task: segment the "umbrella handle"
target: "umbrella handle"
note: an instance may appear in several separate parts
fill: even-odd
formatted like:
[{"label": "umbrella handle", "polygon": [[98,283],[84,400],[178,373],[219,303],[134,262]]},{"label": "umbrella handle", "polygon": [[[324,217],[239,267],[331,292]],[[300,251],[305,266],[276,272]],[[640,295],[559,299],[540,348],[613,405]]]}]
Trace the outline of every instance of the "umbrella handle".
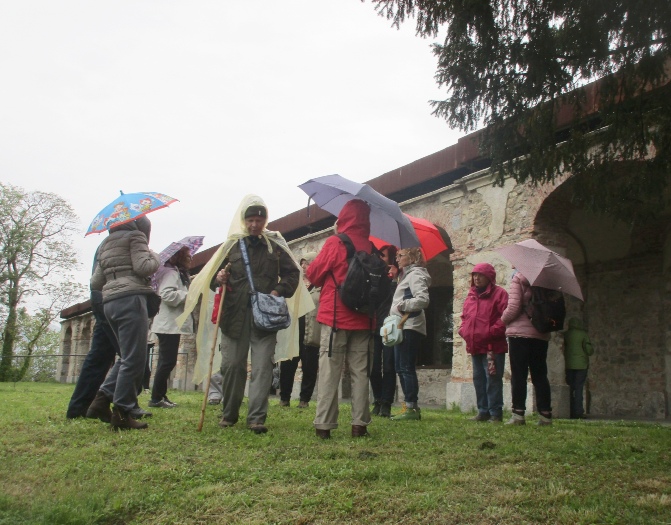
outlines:
[{"label": "umbrella handle", "polygon": [[309,220],[310,216],[310,202],[312,198],[312,196],[310,196],[308,197],[307,208],[307,217]]},{"label": "umbrella handle", "polygon": [[227,286],[224,284],[222,287],[222,292],[219,304],[219,309],[217,315],[212,345],[210,353],[209,366],[208,373],[206,377],[206,382],[203,391],[204,394],[201,409],[201,414],[197,429],[198,433],[202,431],[206,410],[208,393],[210,385],[217,338],[217,332],[219,328],[219,324],[223,307],[224,300],[226,293]]}]

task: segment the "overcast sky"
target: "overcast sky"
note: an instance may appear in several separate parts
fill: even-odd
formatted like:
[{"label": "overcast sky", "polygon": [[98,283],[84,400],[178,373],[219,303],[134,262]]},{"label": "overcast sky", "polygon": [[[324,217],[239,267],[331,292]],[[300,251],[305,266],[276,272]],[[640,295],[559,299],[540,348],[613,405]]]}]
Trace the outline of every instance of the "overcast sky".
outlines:
[{"label": "overcast sky", "polygon": [[120,192],[158,191],[181,201],[150,215],[153,225],[151,247],[157,251],[186,235],[205,235],[205,248],[223,241],[234,212],[245,193],[257,193],[267,201],[271,221],[306,206],[307,196],[296,186],[311,178],[334,173],[363,182],[455,143],[460,134],[432,115],[428,100],[444,98],[433,81],[436,64],[428,40],[415,37],[413,21],[398,31],[376,13],[372,4],[353,0],[227,0],[205,1],[135,0],[130,1],[0,0],[0,180],[23,188],[57,193],[70,202],[81,220],[81,236],[74,240],[83,265],[81,280],[86,282],[92,256],[103,236],[82,236],[93,217]]}]

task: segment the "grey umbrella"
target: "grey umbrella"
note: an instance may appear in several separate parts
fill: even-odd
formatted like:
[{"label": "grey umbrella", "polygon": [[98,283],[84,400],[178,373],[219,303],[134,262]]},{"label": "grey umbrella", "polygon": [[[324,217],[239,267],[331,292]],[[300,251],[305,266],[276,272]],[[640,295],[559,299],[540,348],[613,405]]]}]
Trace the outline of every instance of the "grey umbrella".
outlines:
[{"label": "grey umbrella", "polygon": [[398,203],[382,195],[369,186],[349,180],[339,175],[335,174],[311,179],[299,186],[319,207],[337,216],[346,202],[353,199],[360,199],[369,204],[371,210],[370,215],[371,230],[369,234],[401,248],[420,247],[420,242],[409,219],[401,210]]}]

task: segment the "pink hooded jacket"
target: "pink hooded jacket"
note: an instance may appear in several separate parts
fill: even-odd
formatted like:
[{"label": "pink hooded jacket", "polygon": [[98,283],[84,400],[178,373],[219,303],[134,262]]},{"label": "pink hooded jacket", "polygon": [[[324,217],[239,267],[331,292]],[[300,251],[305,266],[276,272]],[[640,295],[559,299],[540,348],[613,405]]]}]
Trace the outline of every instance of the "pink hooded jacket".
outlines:
[{"label": "pink hooded jacket", "polygon": [[471,287],[464,303],[461,318],[461,326],[458,332],[466,343],[466,349],[469,354],[483,354],[491,351],[495,353],[506,353],[508,348],[505,337],[506,327],[500,318],[508,303],[508,293],[501,287],[496,285],[496,272],[492,265],[485,263],[481,263],[474,266],[472,273],[480,273],[486,276],[490,281],[486,289],[479,295],[471,276]]},{"label": "pink hooded jacket", "polygon": [[[345,279],[348,268],[346,245],[334,234],[326,240],[320,252],[308,268],[306,274],[309,281],[317,287],[322,287],[317,316],[317,322],[330,326],[334,325],[334,298],[335,304],[336,325],[338,329],[349,330],[359,330],[370,329],[371,323],[368,315],[354,311],[345,306],[342,302],[336,288],[336,283],[341,284]],[[369,239],[370,231],[370,208],[363,200],[355,199],[346,203],[341,210],[338,217],[337,226],[338,232],[346,234],[352,242],[356,251],[365,251],[371,254],[372,244]]]},{"label": "pink hooded jacket", "polygon": [[526,308],[530,301],[532,296],[531,287],[529,281],[518,271],[513,277],[509,289],[509,298],[508,305],[502,315],[502,319],[506,326],[506,337],[513,337],[533,338],[548,341],[550,340],[550,333],[541,333],[536,330],[526,312]]}]

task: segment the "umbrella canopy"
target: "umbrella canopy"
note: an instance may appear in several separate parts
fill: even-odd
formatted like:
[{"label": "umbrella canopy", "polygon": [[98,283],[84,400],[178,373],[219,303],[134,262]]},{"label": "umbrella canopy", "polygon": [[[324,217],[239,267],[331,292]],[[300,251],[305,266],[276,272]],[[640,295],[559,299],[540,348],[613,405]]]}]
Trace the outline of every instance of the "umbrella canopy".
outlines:
[{"label": "umbrella canopy", "polygon": [[186,246],[192,256],[196,253],[203,244],[204,236],[187,236],[179,241],[173,242],[159,253],[161,265],[163,265],[175,254]]},{"label": "umbrella canopy", "polygon": [[[442,228],[425,219],[415,217],[405,214],[410,221],[418,237],[424,256],[427,261],[447,250],[452,251],[451,243],[447,232]],[[388,243],[372,235],[370,238],[378,249]]]},{"label": "umbrella canopy", "polygon": [[371,235],[383,240],[387,243],[403,248],[407,248],[420,246],[420,242],[408,217],[404,215],[396,202],[382,195],[367,185],[351,181],[339,175],[329,175],[309,180],[299,186],[319,207],[337,216],[346,202],[353,199],[360,199],[366,202],[370,207]]},{"label": "umbrella canopy", "polygon": [[542,245],[535,240],[530,239],[509,246],[505,246],[497,249],[507,260],[527,278],[531,285],[557,290],[583,300],[581,289],[574,272],[572,262]]},{"label": "umbrella canopy", "polygon": [[162,193],[150,192],[141,192],[125,194],[120,190],[120,196],[102,209],[96,216],[91,223],[85,235],[96,233],[101,233],[112,228],[135,220],[149,213],[167,206],[178,200]]}]

